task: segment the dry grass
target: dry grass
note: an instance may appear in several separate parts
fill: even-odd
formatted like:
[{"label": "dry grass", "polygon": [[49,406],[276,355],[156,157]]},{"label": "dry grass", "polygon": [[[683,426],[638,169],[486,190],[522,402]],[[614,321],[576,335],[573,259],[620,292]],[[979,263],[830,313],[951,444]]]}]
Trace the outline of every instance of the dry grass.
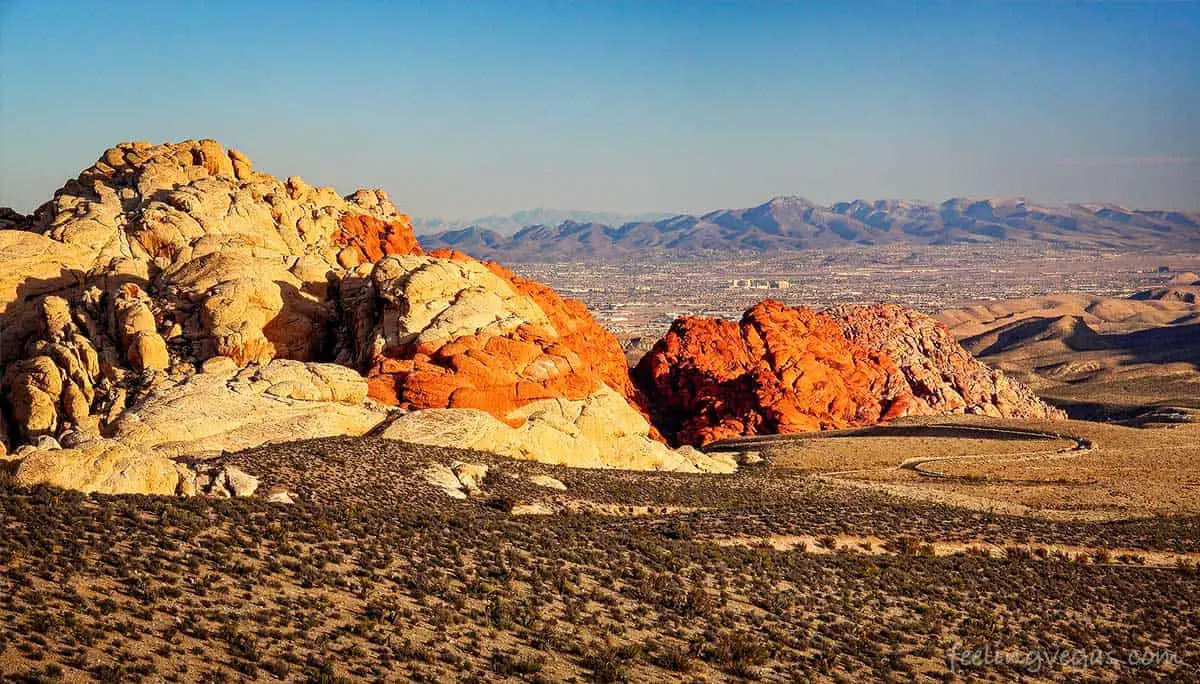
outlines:
[{"label": "dry grass", "polygon": [[[1195,518],[1158,518],[1111,524],[1048,522],[902,500],[823,484],[799,473],[758,468],[731,477],[572,470],[371,439],[332,439],[273,446],[234,455],[231,460],[296,493],[300,503],[288,506],[259,501],[86,496],[42,488],[24,492],[0,483],[0,672],[18,680],[197,681],[531,680],[644,681],[811,678],[818,681],[945,680],[946,658],[954,647],[986,645],[1001,649],[1096,648],[1120,653],[1167,648],[1189,663],[1200,662],[1200,586],[1195,568],[1087,562],[1036,553],[982,556],[965,548],[975,544],[1068,544],[1116,554],[1122,548],[1148,553],[1200,552],[1200,526]],[[491,476],[481,497],[455,502],[413,476],[425,463],[457,459],[495,463],[513,477]],[[555,502],[557,496],[601,507],[607,514],[508,515],[497,503]],[[736,535],[766,538],[801,534],[830,545],[820,553],[769,546],[721,547],[712,540]],[[1103,678],[1186,677],[1180,665],[1162,664],[1148,671],[1117,665],[1080,674]],[[834,550],[867,528],[885,554]],[[565,494],[531,486],[519,475],[549,473],[569,485]],[[964,544],[964,552],[947,556],[922,552],[931,542]],[[1008,664],[984,673],[1008,679],[1027,672]],[[1035,676],[1061,679],[1070,669]]]}]

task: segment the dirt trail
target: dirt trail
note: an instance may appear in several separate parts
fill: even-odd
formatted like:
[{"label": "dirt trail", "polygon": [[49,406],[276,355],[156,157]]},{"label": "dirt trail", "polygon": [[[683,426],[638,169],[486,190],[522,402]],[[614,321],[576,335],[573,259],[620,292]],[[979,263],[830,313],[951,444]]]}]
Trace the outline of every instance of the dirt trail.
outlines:
[{"label": "dirt trail", "polygon": [[1121,548],[1108,548],[1055,544],[1013,542],[1000,544],[983,541],[974,542],[909,540],[906,549],[879,537],[852,535],[823,536],[805,535],[783,535],[755,536],[714,537],[708,540],[719,546],[740,546],[751,547],[766,544],[775,549],[785,551],[798,550],[819,555],[840,552],[849,552],[870,555],[896,555],[907,552],[916,555],[946,556],[960,554],[971,554],[1001,558],[1017,555],[1057,559],[1064,562],[1085,562],[1098,565],[1131,566],[1175,569],[1200,565],[1200,553],[1179,553]]},{"label": "dirt trail", "polygon": [[[1005,428],[947,423],[934,423],[920,426],[923,430],[935,432],[944,431],[950,436],[994,436],[1072,443],[1067,447],[996,454],[958,454],[950,456],[908,458],[895,465],[825,472],[812,476],[816,480],[838,486],[873,491],[905,498],[995,513],[1033,517],[1056,521],[1093,522],[1129,518],[1129,514],[1097,510],[1060,510],[1035,508],[1017,503],[903,483],[854,479],[858,476],[907,470],[923,477],[950,480],[960,477],[922,467],[927,464],[987,459],[990,464],[1045,459],[1066,459],[1097,450],[1098,446],[1091,439],[1053,431],[1021,428]],[[804,440],[857,438],[868,439],[859,429],[819,433],[803,433],[749,437],[715,443],[709,446],[708,450],[750,450]],[[997,481],[997,484],[1027,484],[1031,482]],[[873,434],[886,435],[887,427]]]},{"label": "dirt trail", "polygon": [[[1008,434],[1059,441],[1066,440],[1074,442],[1072,447],[1050,451],[1045,450],[1009,453],[999,457],[995,454],[971,454],[937,457],[916,457],[907,459],[899,464],[898,468],[910,470],[924,477],[949,478],[958,477],[937,471],[928,470],[922,467],[929,463],[988,458],[990,463],[1007,463],[1039,459],[1060,458],[1073,458],[1084,452],[1096,450],[1095,444],[1091,440],[1081,437],[1045,431],[1019,429],[952,426],[956,428],[978,432]],[[951,427],[940,425],[931,425],[930,428]]]}]

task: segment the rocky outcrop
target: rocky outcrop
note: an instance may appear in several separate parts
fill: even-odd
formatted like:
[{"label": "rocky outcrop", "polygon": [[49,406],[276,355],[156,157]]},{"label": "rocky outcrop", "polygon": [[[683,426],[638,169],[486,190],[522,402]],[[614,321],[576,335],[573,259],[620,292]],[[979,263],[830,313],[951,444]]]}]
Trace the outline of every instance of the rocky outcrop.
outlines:
[{"label": "rocky outcrop", "polygon": [[519,277],[494,264],[486,264],[457,253],[387,256],[371,267],[357,269],[340,287],[344,339],[353,341],[338,358],[365,371],[373,400],[418,411],[389,428],[394,438],[460,447],[469,439],[473,448],[520,458],[590,467],[727,470],[725,465],[695,464],[665,447],[640,410],[640,395],[631,383],[618,341],[594,321],[581,303],[564,299],[545,286]]},{"label": "rocky outcrop", "polygon": [[69,438],[65,448],[50,438],[42,438],[37,446],[26,446],[17,453],[20,459],[14,478],[17,485],[28,487],[44,485],[90,493],[111,495],[132,494],[226,497],[253,496],[260,485],[258,479],[232,465],[194,460],[178,462],[152,451],[131,448],[116,440],[85,437],[80,441]]},{"label": "rocky outcrop", "polygon": [[272,440],[363,433],[383,420],[386,411],[366,404],[376,402],[412,409],[480,409],[505,432],[499,450],[541,460],[571,459],[599,467],[698,468],[661,444],[645,417],[616,339],[596,323],[581,303],[561,298],[550,288],[456,252],[423,255],[404,216],[381,191],[359,191],[344,197],[294,177],[282,180],[256,172],[246,156],[208,140],[159,145],[132,143],[114,146],[31,216],[2,213],[0,303],[5,309],[0,359],[10,446],[67,434],[111,439],[132,448],[169,456],[243,448]]},{"label": "rocky outcrop", "polygon": [[350,357],[368,373],[373,397],[388,403],[417,408],[479,408],[501,418],[526,403],[549,398],[580,399],[606,385],[636,403],[638,396],[628,377],[619,343],[592,318],[581,303],[564,299],[545,286],[518,277],[503,268],[454,253],[436,255],[386,257],[358,282],[344,285],[343,308],[350,332],[345,336],[357,341]]},{"label": "rocky outcrop", "polygon": [[655,425],[677,442],[699,445],[736,436],[798,432],[868,425],[909,415],[964,412],[1027,417],[1057,417],[1058,413],[1038,401],[1029,390],[974,361],[929,318],[897,307],[852,307],[821,313],[768,300],[750,308],[739,322],[699,318],[680,318],[636,367],[633,375],[649,401]]},{"label": "rocky outcrop", "polygon": [[15,476],[15,483],[21,486],[47,485],[90,493],[113,494],[147,494],[170,495],[177,493],[180,476],[175,464],[167,458],[133,449],[117,441],[105,439],[94,439],[66,448],[35,448],[19,455],[22,459]]},{"label": "rocky outcrop", "polygon": [[679,442],[698,445],[729,437],[826,429],[873,423],[892,416],[892,404],[902,407],[907,399],[903,379],[893,363],[848,342],[834,320],[803,308],[791,308],[769,299],[748,310],[740,322],[700,318],[680,318],[637,366],[633,375],[650,401],[654,422],[667,436]]},{"label": "rocky outcrop", "polygon": [[828,310],[848,339],[874,353],[889,356],[899,368],[913,397],[914,405],[908,412],[913,414],[968,413],[1001,417],[1039,420],[1065,418],[1065,413],[1044,403],[1028,388],[977,360],[957,342],[947,328],[928,315],[890,303],[870,306],[841,306]]},{"label": "rocky outcrop", "polygon": [[386,420],[386,411],[364,404],[367,388],[365,380],[351,369],[336,365],[282,360],[240,368],[228,357],[217,357],[205,363],[203,371],[181,380],[164,382],[130,404],[128,409],[118,414],[105,431],[114,439],[130,446],[169,456],[177,456],[239,450],[267,443],[341,435],[355,436],[364,434]]},{"label": "rocky outcrop", "polygon": [[505,416],[506,422],[478,409],[430,409],[411,412],[400,417],[382,432],[382,437],[399,441],[469,449],[488,452],[511,458],[586,468],[619,468],[633,470],[728,473],[736,470],[736,461],[724,454],[707,455],[691,449],[675,450],[652,438],[648,421],[613,390],[606,386],[581,400],[548,399],[532,402]]},{"label": "rocky outcrop", "polygon": [[377,260],[385,254],[419,252],[407,220],[381,191],[361,190],[343,198],[330,188],[315,188],[296,177],[281,180],[255,171],[246,156],[208,140],[159,145],[128,143],[110,149],[28,218],[6,211],[0,233],[0,356],[9,440],[26,442],[41,435],[80,430],[99,435],[137,398],[182,386],[207,359],[224,356],[238,366],[270,364],[274,359],[315,360],[332,357],[336,308],[331,287],[349,268]]}]

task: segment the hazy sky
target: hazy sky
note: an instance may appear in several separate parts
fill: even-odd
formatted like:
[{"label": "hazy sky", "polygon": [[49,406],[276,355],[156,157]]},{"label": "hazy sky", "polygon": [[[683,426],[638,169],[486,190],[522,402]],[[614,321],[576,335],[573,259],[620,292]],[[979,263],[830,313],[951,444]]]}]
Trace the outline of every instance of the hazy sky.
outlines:
[{"label": "hazy sky", "polygon": [[1200,209],[1200,3],[956,3],[442,2],[87,2],[0,0],[0,204],[30,210],[117,141],[212,137],[242,150],[264,171],[339,188],[384,187],[404,209],[417,216],[468,217],[534,207],[627,211],[693,211],[754,205],[775,195],[798,194],[823,203],[860,197],[937,199],[966,194],[1024,195],[1044,201],[1114,201],[1137,206]]}]

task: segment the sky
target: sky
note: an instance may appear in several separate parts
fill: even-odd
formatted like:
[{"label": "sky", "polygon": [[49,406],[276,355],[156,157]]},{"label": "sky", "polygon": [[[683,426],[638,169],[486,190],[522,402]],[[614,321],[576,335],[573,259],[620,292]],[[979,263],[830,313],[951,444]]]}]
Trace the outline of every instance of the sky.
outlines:
[{"label": "sky", "polygon": [[0,204],[29,212],[118,141],[214,138],[247,154],[260,170],[350,192],[359,187],[383,187],[404,210],[417,217],[468,218],[537,207],[624,212],[691,212],[756,205],[776,195],[797,195],[823,203],[860,198],[942,199],[963,195],[1019,195],[1043,202],[1107,201],[1138,207],[1200,209],[1200,3],[935,2],[506,2],[269,2],[0,0]]}]

